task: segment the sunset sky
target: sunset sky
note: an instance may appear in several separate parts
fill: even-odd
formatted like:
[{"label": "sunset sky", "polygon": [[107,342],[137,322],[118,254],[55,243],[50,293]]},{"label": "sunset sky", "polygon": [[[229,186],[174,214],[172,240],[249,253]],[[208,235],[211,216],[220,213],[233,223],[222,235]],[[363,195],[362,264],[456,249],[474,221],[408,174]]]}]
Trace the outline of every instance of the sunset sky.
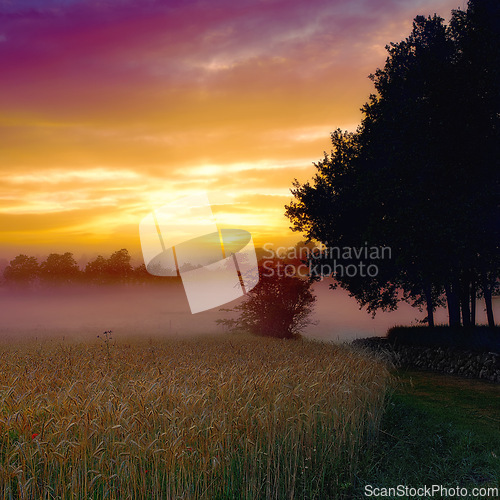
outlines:
[{"label": "sunset sky", "polygon": [[361,117],[360,108],[374,88],[367,76],[385,63],[385,44],[400,41],[410,33],[413,16],[437,13],[449,21],[451,8],[466,8],[464,0],[268,0],[254,1],[0,0],[0,257],[11,258],[21,252],[42,255],[52,251],[73,251],[75,255],[104,253],[124,247],[140,256],[138,224],[151,210],[182,196],[206,190],[213,201],[218,225],[250,230],[257,245],[296,242],[301,236],[290,231],[283,213],[294,177],[303,181],[315,174],[313,165],[330,147],[329,133],[337,128],[354,130]]}]

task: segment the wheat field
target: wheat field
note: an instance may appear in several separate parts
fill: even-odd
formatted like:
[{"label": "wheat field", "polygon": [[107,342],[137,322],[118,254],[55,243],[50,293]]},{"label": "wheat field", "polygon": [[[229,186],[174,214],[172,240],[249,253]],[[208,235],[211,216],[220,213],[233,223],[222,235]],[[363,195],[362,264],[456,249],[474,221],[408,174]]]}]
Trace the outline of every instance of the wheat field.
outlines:
[{"label": "wheat field", "polygon": [[81,343],[58,340],[33,341],[0,346],[0,498],[42,499],[49,498],[207,498],[341,498],[352,483],[362,453],[376,437],[390,377],[385,365],[346,346],[304,341],[285,341],[258,338],[230,337],[183,340],[112,340],[103,335],[94,342]]}]

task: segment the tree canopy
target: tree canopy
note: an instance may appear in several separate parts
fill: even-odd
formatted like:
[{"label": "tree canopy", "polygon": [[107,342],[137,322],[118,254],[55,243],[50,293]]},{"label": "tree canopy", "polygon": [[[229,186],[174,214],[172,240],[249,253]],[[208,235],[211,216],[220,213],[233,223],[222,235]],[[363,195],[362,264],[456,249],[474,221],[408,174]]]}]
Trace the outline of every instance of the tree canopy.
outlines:
[{"label": "tree canopy", "polygon": [[20,254],[12,260],[4,270],[3,276],[5,281],[8,285],[21,286],[30,286],[37,280],[39,273],[39,265],[37,259],[23,254]]}]

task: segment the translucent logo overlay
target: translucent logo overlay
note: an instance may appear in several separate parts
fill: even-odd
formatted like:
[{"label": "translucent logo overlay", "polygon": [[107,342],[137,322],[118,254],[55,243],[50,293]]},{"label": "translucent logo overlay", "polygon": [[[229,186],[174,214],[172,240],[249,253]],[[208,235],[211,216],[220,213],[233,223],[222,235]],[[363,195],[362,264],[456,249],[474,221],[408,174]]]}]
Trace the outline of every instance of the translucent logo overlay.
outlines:
[{"label": "translucent logo overlay", "polygon": [[258,283],[259,276],[255,248],[251,235],[248,231],[237,229],[218,229],[215,221],[207,194],[203,193],[180,199],[156,209],[145,217],[140,223],[139,228],[142,251],[147,271],[154,276],[181,276],[192,314],[220,306],[241,297]]}]

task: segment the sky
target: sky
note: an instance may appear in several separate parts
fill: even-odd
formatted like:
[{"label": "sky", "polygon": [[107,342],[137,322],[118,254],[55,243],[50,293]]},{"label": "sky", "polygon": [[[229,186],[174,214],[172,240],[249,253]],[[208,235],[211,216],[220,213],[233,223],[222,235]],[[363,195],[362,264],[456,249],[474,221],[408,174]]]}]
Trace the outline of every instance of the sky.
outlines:
[{"label": "sky", "polygon": [[141,0],[0,0],[0,257],[12,258],[21,252],[36,255],[58,251],[97,254],[125,248],[140,256],[139,223],[152,210],[194,193],[208,192],[218,226],[250,230],[257,247],[268,243],[291,244],[301,239],[299,234],[291,232],[284,213],[294,178],[304,181],[314,176],[314,165],[330,147],[330,133],[337,128],[354,130],[361,119],[360,109],[374,88],[367,76],[383,65],[386,57],[385,45],[408,36],[414,16],[438,14],[449,21],[451,9],[467,7],[463,0],[251,0],[169,1]]}]

